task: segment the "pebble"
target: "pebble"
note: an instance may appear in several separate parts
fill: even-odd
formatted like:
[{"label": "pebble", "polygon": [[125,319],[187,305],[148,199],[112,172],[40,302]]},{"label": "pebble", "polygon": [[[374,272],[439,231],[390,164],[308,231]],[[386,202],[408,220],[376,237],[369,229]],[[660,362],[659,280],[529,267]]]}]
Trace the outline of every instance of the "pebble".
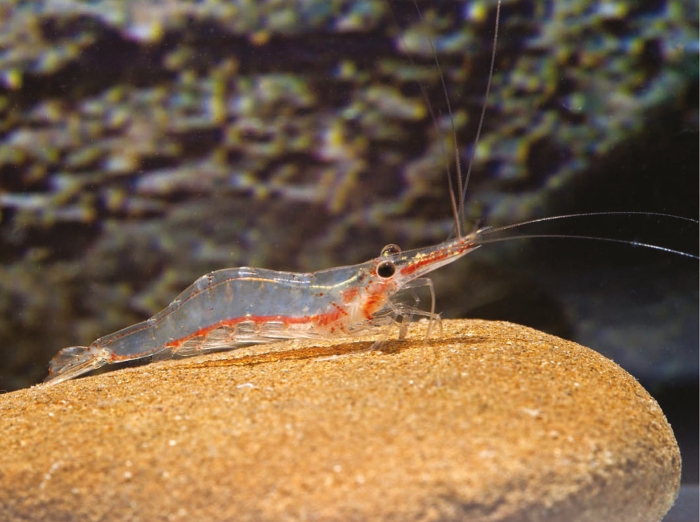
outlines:
[{"label": "pebble", "polygon": [[38,386],[0,396],[0,520],[143,520],[303,520],[634,521],[659,521],[673,504],[680,486],[680,453],[672,431],[656,401],[624,369],[590,349],[525,327],[500,322],[445,320],[441,331],[426,340],[416,325],[406,341],[395,340],[395,331],[373,350],[374,337],[328,342],[289,341],[198,357],[149,364],[50,386]]}]

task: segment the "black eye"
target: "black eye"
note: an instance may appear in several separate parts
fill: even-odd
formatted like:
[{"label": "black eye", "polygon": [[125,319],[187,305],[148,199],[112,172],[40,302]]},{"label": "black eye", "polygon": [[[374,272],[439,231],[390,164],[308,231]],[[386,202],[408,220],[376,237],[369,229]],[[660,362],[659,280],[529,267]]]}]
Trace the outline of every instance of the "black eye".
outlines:
[{"label": "black eye", "polygon": [[376,272],[379,277],[384,278],[388,278],[392,277],[395,273],[396,269],[394,263],[388,261],[380,263],[377,267]]},{"label": "black eye", "polygon": [[395,255],[401,253],[401,249],[398,245],[394,244],[390,244],[385,246],[382,250],[380,255],[381,257],[385,257]]}]

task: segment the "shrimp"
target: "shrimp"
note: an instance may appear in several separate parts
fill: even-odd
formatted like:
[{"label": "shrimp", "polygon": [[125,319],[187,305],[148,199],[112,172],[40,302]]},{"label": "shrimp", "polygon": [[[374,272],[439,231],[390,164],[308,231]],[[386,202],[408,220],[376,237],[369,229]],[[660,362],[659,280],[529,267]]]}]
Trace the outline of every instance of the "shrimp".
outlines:
[{"label": "shrimp", "polygon": [[[410,316],[423,316],[430,320],[428,332],[440,317],[435,311],[435,295],[432,281],[425,275],[466,255],[484,244],[513,238],[489,238],[488,236],[516,226],[555,219],[589,216],[573,214],[540,219],[503,227],[481,229],[432,246],[402,252],[398,246],[391,244],[383,248],[379,257],[357,265],[333,268],[310,273],[295,273],[245,267],[218,270],[202,276],[183,292],[166,308],[151,318],[98,339],[88,347],[76,346],[63,349],[51,360],[46,384],[56,384],[106,365],[154,356],[186,356],[213,350],[232,349],[241,345],[296,338],[325,339],[358,335],[380,326],[400,324],[399,338],[405,337]],[[427,286],[431,295],[430,311],[397,301],[399,291]],[[606,238],[589,238],[638,245],[696,258],[690,254],[654,245]]]},{"label": "shrimp", "polygon": [[[214,350],[231,349],[244,345],[296,338],[323,339],[355,336],[383,326],[399,325],[399,339],[406,337],[410,317],[417,316],[429,319],[428,335],[440,315],[435,312],[435,294],[432,281],[426,275],[439,268],[454,262],[485,244],[508,240],[514,237],[491,237],[496,234],[529,224],[594,215],[637,214],[660,216],[698,223],[691,219],[666,214],[642,212],[604,212],[547,217],[495,228],[483,228],[468,234],[462,232],[465,199],[473,157],[463,179],[457,160],[457,190],[453,188],[451,172],[447,171],[454,222],[454,237],[436,245],[405,251],[393,244],[385,246],[378,257],[357,265],[337,267],[310,273],[296,273],[246,267],[223,269],[202,276],[186,289],[166,308],[149,319],[100,338],[90,345],[64,348],[51,360],[45,384],[56,384],[107,365],[154,356],[187,356]],[[430,311],[402,302],[398,296],[401,291],[426,286],[431,296]],[[579,237],[643,246],[694,258],[698,257],[684,252],[638,242],[605,238],[547,234],[515,237]],[[500,0],[497,7],[491,66],[485,97],[488,98],[493,71],[500,9]],[[486,107],[484,103],[475,142],[478,142]],[[453,139],[456,145],[456,133],[453,126]]]},{"label": "shrimp", "polygon": [[[282,339],[304,338],[319,339],[357,335],[376,327],[397,323],[399,318],[414,315],[424,316],[433,321],[440,317],[435,312],[435,299],[431,280],[422,276],[459,258],[479,247],[475,244],[476,234],[456,238],[438,245],[403,252],[395,245],[386,245],[379,257],[358,265],[334,268],[310,273],[294,273],[244,267],[219,270],[202,276],[176,298],[168,307],[149,319],[98,339],[88,347],[78,346],[62,349],[51,361],[47,382],[53,385],[106,365],[156,355],[186,355],[255,343],[264,343]],[[432,299],[431,311],[427,311],[393,300],[398,291],[422,286],[430,287]],[[400,337],[405,336],[407,323],[403,324]]]}]

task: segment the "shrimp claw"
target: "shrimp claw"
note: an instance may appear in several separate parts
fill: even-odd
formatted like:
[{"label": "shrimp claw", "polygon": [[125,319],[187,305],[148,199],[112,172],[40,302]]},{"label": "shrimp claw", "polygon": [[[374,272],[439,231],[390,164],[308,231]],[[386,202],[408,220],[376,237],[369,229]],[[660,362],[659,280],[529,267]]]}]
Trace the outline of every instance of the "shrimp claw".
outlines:
[{"label": "shrimp claw", "polygon": [[74,346],[63,349],[50,361],[49,370],[49,374],[44,383],[49,381],[53,384],[61,382],[108,364],[108,359],[94,349],[86,346]]}]

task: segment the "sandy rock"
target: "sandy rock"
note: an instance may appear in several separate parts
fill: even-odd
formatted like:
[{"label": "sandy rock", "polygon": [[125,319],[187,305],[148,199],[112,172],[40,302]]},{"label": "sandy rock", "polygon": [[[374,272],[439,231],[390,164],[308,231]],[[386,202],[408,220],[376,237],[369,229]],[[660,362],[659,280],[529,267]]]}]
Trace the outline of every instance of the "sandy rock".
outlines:
[{"label": "sandy rock", "polygon": [[41,386],[0,396],[0,520],[284,520],[659,521],[672,504],[680,484],[680,454],[671,429],[655,400],[623,369],[587,348],[513,324],[478,321],[444,321],[443,335],[424,341],[417,326],[407,342],[389,340],[373,351],[371,338],[339,343],[289,342],[188,359],[162,362],[46,387]]}]

